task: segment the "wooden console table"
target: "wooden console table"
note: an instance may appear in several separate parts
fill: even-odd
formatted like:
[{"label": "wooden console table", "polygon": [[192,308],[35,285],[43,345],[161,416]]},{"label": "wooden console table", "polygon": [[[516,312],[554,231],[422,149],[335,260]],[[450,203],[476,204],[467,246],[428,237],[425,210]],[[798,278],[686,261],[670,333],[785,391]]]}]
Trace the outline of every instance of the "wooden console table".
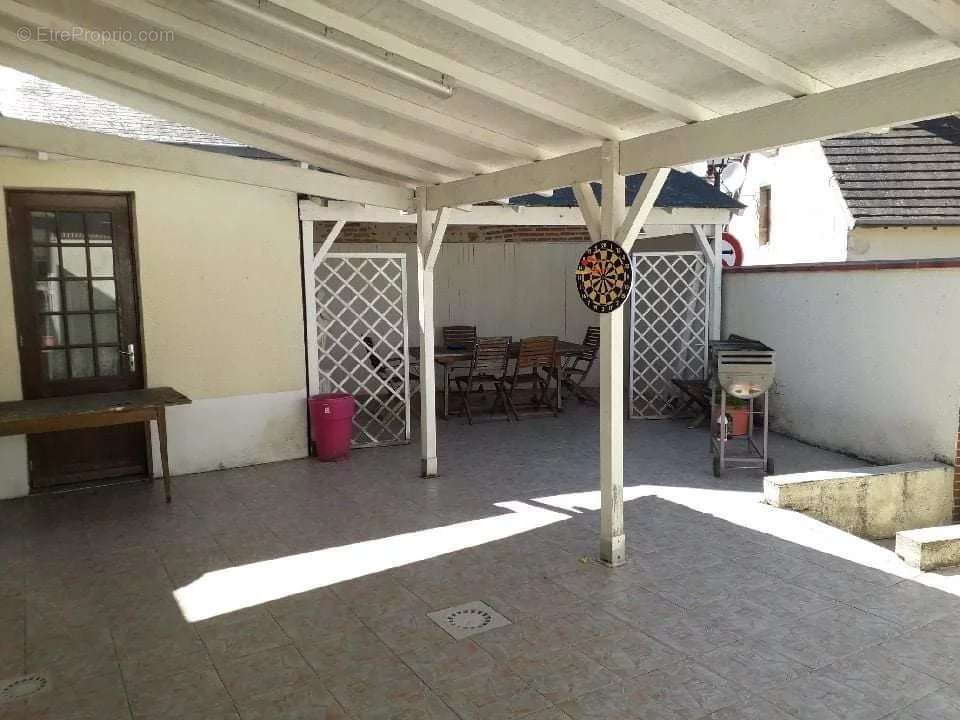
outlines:
[{"label": "wooden console table", "polygon": [[139,423],[148,424],[153,419],[157,424],[166,501],[171,502],[171,487],[168,458],[165,410],[166,406],[191,404],[190,398],[169,387],[160,387],[148,389],[6,402],[0,402],[0,436],[50,432]]}]

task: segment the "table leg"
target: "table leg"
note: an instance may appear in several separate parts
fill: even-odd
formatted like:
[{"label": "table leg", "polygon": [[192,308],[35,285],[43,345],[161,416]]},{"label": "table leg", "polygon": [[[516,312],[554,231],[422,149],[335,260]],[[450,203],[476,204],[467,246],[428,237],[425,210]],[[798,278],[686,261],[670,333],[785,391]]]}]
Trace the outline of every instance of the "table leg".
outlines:
[{"label": "table leg", "polygon": [[171,503],[171,484],[168,457],[167,434],[165,416],[165,408],[160,407],[157,412],[156,418],[159,440],[161,461],[166,502]]},{"label": "table leg", "polygon": [[557,407],[558,411],[562,411],[562,397],[561,374],[561,367],[559,363],[555,363],[556,371],[557,395]]},{"label": "table leg", "polygon": [[444,387],[443,394],[443,410],[442,417],[446,420],[449,416],[449,365],[443,363],[442,368],[442,375]]}]

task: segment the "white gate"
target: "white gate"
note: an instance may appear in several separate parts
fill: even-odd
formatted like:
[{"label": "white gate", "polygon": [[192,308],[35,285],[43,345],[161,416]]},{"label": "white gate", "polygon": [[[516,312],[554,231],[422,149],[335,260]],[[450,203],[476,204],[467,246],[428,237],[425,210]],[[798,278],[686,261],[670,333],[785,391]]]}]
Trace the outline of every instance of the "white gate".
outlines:
[{"label": "white gate", "polygon": [[676,402],[681,393],[672,381],[676,379],[702,379],[706,377],[708,348],[710,267],[700,251],[684,252],[656,252],[636,253],[631,256],[634,278],[631,311],[630,418],[648,419],[671,417],[676,409]]},{"label": "white gate", "polygon": [[313,310],[314,326],[308,329],[308,352],[317,359],[311,365],[311,392],[344,392],[354,396],[356,404],[352,447],[365,447],[410,442],[409,344],[408,339],[406,259],[403,253],[330,253],[315,264],[313,275],[315,304]]}]

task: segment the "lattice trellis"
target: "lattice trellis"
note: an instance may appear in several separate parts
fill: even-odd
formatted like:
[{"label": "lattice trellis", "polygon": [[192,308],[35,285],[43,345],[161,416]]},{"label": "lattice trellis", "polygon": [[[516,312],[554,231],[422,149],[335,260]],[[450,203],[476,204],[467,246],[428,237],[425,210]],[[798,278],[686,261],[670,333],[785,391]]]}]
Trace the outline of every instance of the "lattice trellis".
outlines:
[{"label": "lattice trellis", "polygon": [[356,405],[354,420],[353,448],[409,442],[410,437],[410,402],[407,315],[406,260],[402,253],[327,253],[315,272],[316,324],[320,392],[340,392],[353,394]]},{"label": "lattice trellis", "polygon": [[709,266],[701,252],[671,252],[667,253],[637,253],[632,256],[634,283],[631,312],[630,417],[647,419],[671,417],[676,409],[679,392],[672,379],[704,379],[707,368],[709,317]]}]

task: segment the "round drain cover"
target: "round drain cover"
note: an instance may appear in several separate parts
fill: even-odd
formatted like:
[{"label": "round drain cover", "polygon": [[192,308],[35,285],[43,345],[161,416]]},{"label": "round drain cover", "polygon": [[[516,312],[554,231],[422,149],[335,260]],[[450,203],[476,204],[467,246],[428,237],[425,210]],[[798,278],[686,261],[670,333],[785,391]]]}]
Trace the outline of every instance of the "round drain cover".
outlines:
[{"label": "round drain cover", "polygon": [[11,702],[25,698],[41,691],[47,687],[48,681],[46,677],[39,675],[31,675],[15,679],[7,682],[0,686],[0,703],[7,702]]},{"label": "round drain cover", "polygon": [[447,617],[447,621],[452,625],[464,630],[473,630],[481,628],[491,623],[493,619],[490,613],[485,611],[473,608],[456,610]]}]

